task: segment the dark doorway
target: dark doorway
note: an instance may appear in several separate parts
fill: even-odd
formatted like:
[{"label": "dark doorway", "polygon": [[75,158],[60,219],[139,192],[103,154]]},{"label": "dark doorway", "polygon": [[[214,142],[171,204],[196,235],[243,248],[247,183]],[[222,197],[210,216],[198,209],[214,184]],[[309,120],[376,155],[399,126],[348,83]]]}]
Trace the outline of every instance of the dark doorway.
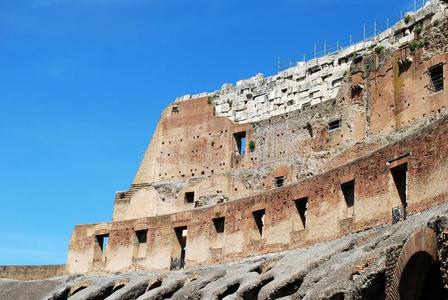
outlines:
[{"label": "dark doorway", "polygon": [[306,228],[306,220],[308,201],[308,197],[304,197],[294,201],[295,203],[296,208],[300,218],[303,228]]},{"label": "dark doorway", "polygon": [[185,264],[186,249],[187,237],[187,226],[180,226],[182,227],[178,227],[174,228],[177,243],[173,246],[173,251],[171,261],[171,269],[174,270],[180,269],[184,268]]},{"label": "dark doorway", "polygon": [[406,219],[407,196],[407,163],[400,165],[391,169],[391,173],[403,208],[403,219]]},{"label": "dark doorway", "polygon": [[414,254],[408,262],[404,269],[400,279],[399,288],[400,300],[421,300],[425,299],[438,300],[447,299],[447,294],[443,287],[442,277],[439,264],[433,260],[432,256],[425,252],[420,251]]},{"label": "dark doorway", "polygon": [[341,187],[344,197],[347,207],[350,208],[354,206],[355,198],[355,181],[353,180],[342,184]]},{"label": "dark doorway", "polygon": [[262,209],[253,212],[254,221],[255,221],[260,237],[263,237],[264,226],[265,218],[265,211],[266,210]]},{"label": "dark doorway", "polygon": [[213,219],[213,223],[216,231],[216,233],[224,233],[225,225],[225,217],[218,217]]},{"label": "dark doorway", "polygon": [[137,230],[139,231],[135,231],[137,239],[139,244],[146,244],[147,240],[147,232],[149,231],[145,230]]}]

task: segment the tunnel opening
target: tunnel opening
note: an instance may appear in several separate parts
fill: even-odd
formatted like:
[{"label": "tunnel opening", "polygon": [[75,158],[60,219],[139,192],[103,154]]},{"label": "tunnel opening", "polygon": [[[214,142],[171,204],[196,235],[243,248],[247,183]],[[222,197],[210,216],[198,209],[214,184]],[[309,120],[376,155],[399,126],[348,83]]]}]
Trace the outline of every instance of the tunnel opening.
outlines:
[{"label": "tunnel opening", "polygon": [[226,289],[216,297],[219,300],[221,300],[228,296],[229,296],[237,292],[240,286],[240,284],[241,283],[237,282],[226,287]]},{"label": "tunnel opening", "polygon": [[261,280],[256,284],[252,287],[248,289],[242,293],[241,298],[245,300],[257,299],[260,291],[263,287],[274,280],[274,277],[268,277]]},{"label": "tunnel opening", "polygon": [[410,258],[403,271],[398,288],[400,297],[401,300],[420,300],[427,299],[438,300],[447,299],[447,294],[445,290],[444,291],[442,276],[439,263],[435,262],[431,255],[423,251],[421,251],[416,253]]},{"label": "tunnel opening", "polygon": [[270,296],[273,299],[275,299],[290,296],[299,290],[303,282],[303,277],[299,276],[299,277],[291,279],[285,283],[285,284],[274,291]]},{"label": "tunnel opening", "polygon": [[145,292],[147,292],[157,288],[161,287],[162,283],[161,279],[147,285]]}]

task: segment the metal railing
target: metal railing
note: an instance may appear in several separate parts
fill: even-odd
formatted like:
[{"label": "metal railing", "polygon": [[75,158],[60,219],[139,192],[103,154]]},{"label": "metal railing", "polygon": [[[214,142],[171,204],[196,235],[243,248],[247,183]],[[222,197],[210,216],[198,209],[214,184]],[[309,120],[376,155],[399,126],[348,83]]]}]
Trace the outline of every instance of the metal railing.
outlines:
[{"label": "metal railing", "polygon": [[315,43],[313,51],[305,52],[300,60],[289,59],[289,66],[283,65],[281,57],[277,57],[277,62],[278,72],[294,66],[299,62],[306,62],[310,60],[328,55],[337,53],[350,47],[357,44],[364,43],[368,44],[370,42],[375,41],[375,39],[379,39],[380,34],[388,30],[392,26],[405,18],[405,14],[408,12],[415,12],[424,7],[429,0],[414,0],[408,7],[400,12],[399,16],[391,17],[381,22],[374,18],[373,22],[363,24],[362,31],[354,35],[350,35],[345,41],[337,41],[336,45],[330,46],[325,39],[322,43]]}]

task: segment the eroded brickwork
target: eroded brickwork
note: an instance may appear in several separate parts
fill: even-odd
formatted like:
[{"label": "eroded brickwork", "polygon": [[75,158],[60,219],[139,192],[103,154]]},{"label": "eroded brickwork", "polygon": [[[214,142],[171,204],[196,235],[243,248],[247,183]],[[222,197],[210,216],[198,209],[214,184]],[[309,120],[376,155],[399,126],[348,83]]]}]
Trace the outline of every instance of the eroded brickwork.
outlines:
[{"label": "eroded brickwork", "polygon": [[[378,225],[400,221],[410,215],[443,202],[448,193],[447,96],[448,53],[435,50],[434,43],[420,43],[427,36],[439,37],[438,33],[445,28],[444,3],[433,1],[409,20],[398,24],[389,32],[352,53],[349,61],[342,60],[344,72],[336,77],[337,87],[332,88],[325,101],[311,101],[309,106],[303,101],[286,109],[240,120],[238,113],[254,104],[259,93],[267,93],[265,101],[284,105],[275,95],[277,90],[294,98],[294,82],[284,86],[285,80],[311,85],[309,80],[326,73],[318,87],[323,88],[332,69],[311,70],[310,78],[298,80],[295,68],[286,78],[263,82],[270,87],[251,88],[252,81],[240,84],[241,88],[227,93],[207,94],[197,98],[173,102],[164,112],[129,191],[116,193],[113,222],[77,226],[71,240],[68,261],[69,272],[141,270],[162,270],[185,266],[189,267],[239,259],[245,257],[291,249],[333,239]],[[225,113],[222,107],[226,102],[241,106]],[[237,99],[227,101],[234,94]]]}]

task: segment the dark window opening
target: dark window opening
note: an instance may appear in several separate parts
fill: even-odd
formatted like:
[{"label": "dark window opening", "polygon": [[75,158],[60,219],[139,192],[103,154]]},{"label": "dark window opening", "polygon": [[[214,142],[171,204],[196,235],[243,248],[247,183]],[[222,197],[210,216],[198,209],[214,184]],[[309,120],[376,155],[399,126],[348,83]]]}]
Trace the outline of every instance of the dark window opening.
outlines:
[{"label": "dark window opening", "polygon": [[432,91],[436,92],[441,91],[444,89],[444,81],[443,64],[438,64],[438,65],[431,67],[428,71],[431,81],[431,87]]},{"label": "dark window opening", "polygon": [[339,118],[338,120],[332,121],[328,123],[328,129],[329,131],[333,131],[341,128],[341,121]]},{"label": "dark window opening", "polygon": [[350,208],[354,206],[355,198],[355,181],[353,180],[342,184],[341,187],[344,197],[347,207]]},{"label": "dark window opening", "polygon": [[304,197],[294,201],[295,203],[296,208],[304,228],[306,227],[306,221],[308,202],[308,197]]},{"label": "dark window opening", "polygon": [[177,106],[173,106],[172,109],[172,113],[179,113],[179,107]]},{"label": "dark window opening", "polygon": [[240,284],[241,283],[237,282],[226,287],[226,289],[218,295],[217,295],[216,299],[219,300],[223,300],[221,299],[228,298],[226,297],[235,294],[238,290],[240,286]]},{"label": "dark window opening", "polygon": [[403,218],[406,219],[406,211],[405,209],[407,205],[407,163],[400,165],[391,169],[391,173],[398,193],[400,198],[400,200],[404,209],[404,213]]},{"label": "dark window opening", "polygon": [[185,202],[188,203],[193,203],[194,201],[194,192],[186,192],[185,195]]},{"label": "dark window opening", "polygon": [[309,102],[304,103],[302,105],[302,109],[306,109],[311,107],[311,103]]},{"label": "dark window opening", "polygon": [[145,230],[137,230],[139,231],[135,231],[137,238],[139,244],[145,244],[147,241],[147,232],[149,231]]},{"label": "dark window opening", "polygon": [[313,129],[311,124],[309,123],[308,122],[304,128],[308,131],[308,132],[311,138],[313,138]]},{"label": "dark window opening", "polygon": [[104,252],[108,244],[109,240],[109,235],[107,234],[103,234],[105,235],[97,235],[97,241],[100,247],[101,252],[105,253]]},{"label": "dark window opening", "polygon": [[256,225],[261,237],[263,237],[263,233],[265,220],[265,211],[266,210],[262,209],[253,212],[254,222],[255,220]]},{"label": "dark window opening", "polygon": [[365,87],[361,84],[354,84],[356,85],[352,85],[351,90],[351,97],[353,98],[358,96],[361,95],[362,92],[364,88]]},{"label": "dark window opening", "polygon": [[244,155],[245,154],[246,146],[246,132],[238,132],[240,133],[235,133],[234,136],[238,152],[240,155]]},{"label": "dark window opening", "polygon": [[282,187],[284,186],[285,178],[284,176],[278,176],[280,177],[276,177],[274,180],[276,188],[277,187]]},{"label": "dark window opening", "polygon": [[214,226],[217,233],[224,233],[225,225],[225,218],[223,217],[217,217],[219,218],[214,218],[213,221]]},{"label": "dark window opening", "polygon": [[362,62],[363,60],[363,56],[359,55],[360,56],[356,56],[353,61],[354,61],[355,64],[358,64]]}]

